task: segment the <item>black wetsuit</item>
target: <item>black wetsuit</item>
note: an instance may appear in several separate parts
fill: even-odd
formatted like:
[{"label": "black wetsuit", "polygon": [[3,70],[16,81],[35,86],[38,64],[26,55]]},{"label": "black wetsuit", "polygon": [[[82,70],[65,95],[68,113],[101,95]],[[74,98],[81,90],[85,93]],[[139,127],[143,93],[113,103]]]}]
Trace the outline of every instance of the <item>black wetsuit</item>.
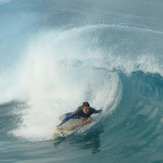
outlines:
[{"label": "black wetsuit", "polygon": [[63,120],[61,124],[58,126],[60,126],[67,121],[73,118],[76,119],[83,117],[81,118],[87,118],[91,116],[91,115],[95,113],[95,114],[98,113],[99,113],[103,110],[99,109],[101,110],[96,110],[95,108],[89,107],[90,110],[88,114],[85,114],[83,111],[82,106],[80,106],[73,112],[67,113],[65,114],[66,116]]}]

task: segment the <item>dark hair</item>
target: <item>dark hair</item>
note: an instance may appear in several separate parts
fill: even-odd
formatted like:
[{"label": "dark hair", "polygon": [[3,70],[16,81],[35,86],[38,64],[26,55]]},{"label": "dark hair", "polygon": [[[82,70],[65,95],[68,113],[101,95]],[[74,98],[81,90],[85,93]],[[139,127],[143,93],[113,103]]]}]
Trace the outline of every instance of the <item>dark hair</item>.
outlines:
[{"label": "dark hair", "polygon": [[85,107],[90,107],[89,103],[87,102],[83,102],[82,107],[82,108]]}]

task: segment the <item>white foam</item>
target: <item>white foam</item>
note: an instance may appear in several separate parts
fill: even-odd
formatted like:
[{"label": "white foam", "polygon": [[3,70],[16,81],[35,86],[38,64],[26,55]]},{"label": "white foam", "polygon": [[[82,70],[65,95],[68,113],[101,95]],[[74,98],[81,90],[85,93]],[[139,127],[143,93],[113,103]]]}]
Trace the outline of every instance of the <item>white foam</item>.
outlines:
[{"label": "white foam", "polygon": [[[104,111],[107,109],[108,103],[112,103],[114,98],[116,97],[115,93],[117,92],[117,86],[112,85],[119,82],[114,80],[115,73],[114,75],[102,70],[84,69],[76,68],[71,70],[66,71],[62,69],[54,75],[49,88],[48,82],[44,82],[40,84],[40,79],[42,82],[44,78],[44,74],[42,77],[43,79],[39,78],[34,78],[30,83],[30,87],[28,87],[29,100],[28,105],[29,107],[21,112],[21,119],[22,121],[17,129],[13,131],[13,134],[20,137],[32,140],[37,140],[48,139],[52,138],[52,132],[55,126],[59,123],[58,118],[60,114],[67,112],[72,111],[78,107],[82,102],[86,100],[90,102],[93,107],[99,108],[103,107]],[[50,75],[49,78],[47,77],[50,81]]]},{"label": "white foam", "polygon": [[[7,98],[10,91],[10,97],[14,97],[17,99],[24,99],[27,103],[28,107],[24,111],[19,111],[21,116],[21,121],[17,128],[12,131],[15,136],[31,140],[44,140],[51,139],[53,128],[59,123],[58,116],[66,112],[72,111],[81,104],[85,100],[89,101],[92,106],[96,108],[104,108],[103,114],[111,113],[116,107],[121,99],[122,85],[116,72],[111,72],[114,68],[123,70],[128,73],[130,73],[136,70],[141,70],[155,72],[159,71],[160,65],[156,66],[158,62],[152,58],[147,58],[144,56],[140,56],[135,60],[133,61],[124,57],[116,56],[110,53],[106,55],[99,47],[89,47],[90,39],[86,39],[87,31],[96,30],[95,26],[85,28],[73,29],[65,31],[57,31],[43,32],[29,42],[26,53],[17,67],[13,76],[13,78],[16,76],[15,82],[8,88],[6,95]],[[107,28],[106,25],[97,28]]]},{"label": "white foam", "polygon": [[[67,35],[48,33],[40,37],[36,40],[32,40],[28,47],[25,58],[22,61],[20,65],[21,69],[17,68],[19,83],[19,89],[17,86],[16,90],[21,90],[20,99],[22,95],[26,99],[28,107],[25,110],[19,111],[21,117],[21,121],[17,128],[11,132],[16,136],[30,140],[45,140],[50,139],[54,136],[52,134],[54,127],[59,123],[58,116],[66,112],[72,111],[78,107],[84,101],[89,101],[92,106],[98,109],[101,108],[108,112],[107,108],[109,104],[112,104],[116,97],[117,92],[119,88],[119,79],[117,74],[109,72],[103,69],[98,69],[94,67],[94,61],[92,58],[92,63],[87,61],[90,56],[82,55],[80,48],[81,44],[76,43],[72,43],[73,46],[69,47],[70,45],[65,44],[64,41],[70,37],[70,41],[72,42],[69,31]],[[57,35],[56,39],[52,38]],[[111,111],[114,109],[110,107]]]},{"label": "white foam", "polygon": [[145,54],[138,56],[135,58],[129,58],[122,56],[116,56],[112,54],[108,54],[108,58],[107,62],[108,64],[107,69],[110,70],[115,69],[120,70],[127,74],[131,74],[133,72],[139,71],[143,71],[145,73],[149,73],[154,74],[158,73],[163,76],[163,75],[162,71],[163,67],[158,58],[149,54]]}]

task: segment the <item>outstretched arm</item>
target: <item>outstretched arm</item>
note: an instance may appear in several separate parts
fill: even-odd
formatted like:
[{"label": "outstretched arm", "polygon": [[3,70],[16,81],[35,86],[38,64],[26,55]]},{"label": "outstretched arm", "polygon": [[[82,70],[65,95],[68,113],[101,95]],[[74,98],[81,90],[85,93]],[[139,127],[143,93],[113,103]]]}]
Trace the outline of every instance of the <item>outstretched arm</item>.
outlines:
[{"label": "outstretched arm", "polygon": [[59,127],[69,120],[73,118],[74,115],[72,114],[67,116],[62,120],[62,122],[56,127]]},{"label": "outstretched arm", "polygon": [[78,127],[83,126],[91,122],[92,121],[92,117],[89,117],[85,120],[84,120],[80,123],[76,125],[74,125],[74,126],[69,128],[68,130],[71,131]]},{"label": "outstretched arm", "polygon": [[92,121],[92,117],[88,117],[87,119],[82,121],[82,122],[75,126],[78,127],[79,127],[87,124],[91,122]]},{"label": "outstretched arm", "polygon": [[62,121],[57,127],[59,127],[66,122],[71,119],[77,114],[78,114],[78,112],[83,108],[81,106],[79,107],[71,114],[65,117]]},{"label": "outstretched arm", "polygon": [[97,113],[101,113],[102,111],[102,109],[96,110],[97,109],[93,109],[95,110],[94,113],[96,114]]}]

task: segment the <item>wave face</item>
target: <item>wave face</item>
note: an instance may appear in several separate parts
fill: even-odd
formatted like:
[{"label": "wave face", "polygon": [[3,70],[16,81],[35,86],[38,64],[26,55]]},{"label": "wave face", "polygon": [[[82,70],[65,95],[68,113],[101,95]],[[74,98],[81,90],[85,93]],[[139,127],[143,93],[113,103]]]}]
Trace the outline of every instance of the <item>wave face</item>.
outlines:
[{"label": "wave face", "polygon": [[[95,0],[88,1],[84,0],[79,2],[72,0],[55,1],[31,0],[27,1],[13,0],[0,0],[0,18],[1,22],[0,31],[0,118],[1,125],[0,130],[0,145],[3,150],[0,151],[0,160],[3,162],[22,162],[26,160],[30,162],[58,162],[62,163],[67,162],[119,162],[147,162],[152,163],[159,162],[163,162],[163,150],[162,146],[163,138],[163,119],[162,115],[163,95],[163,67],[162,63],[163,59],[163,45],[162,1],[153,2],[153,0],[136,2],[132,0],[118,1],[105,1],[99,2]],[[54,128],[59,122],[58,117],[62,114],[76,109],[84,101],[89,101],[91,105],[96,108],[102,108],[103,112],[98,115],[93,115],[94,121],[89,125],[84,127],[73,135],[65,139],[58,138],[54,137],[52,133]]]}]

